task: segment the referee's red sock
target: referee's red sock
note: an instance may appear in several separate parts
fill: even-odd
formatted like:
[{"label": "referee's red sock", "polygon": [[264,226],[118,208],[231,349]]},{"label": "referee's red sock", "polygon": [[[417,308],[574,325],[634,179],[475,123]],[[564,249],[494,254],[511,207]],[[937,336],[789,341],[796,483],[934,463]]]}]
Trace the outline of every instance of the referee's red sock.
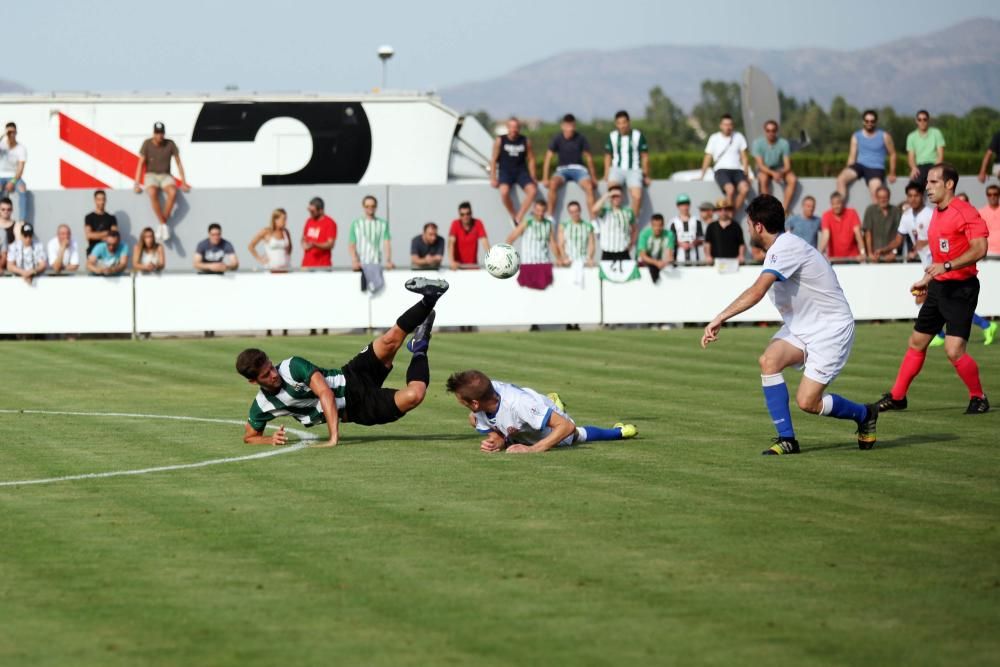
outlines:
[{"label": "referee's red sock", "polygon": [[908,348],[903,359],[896,379],[891,391],[891,395],[894,400],[902,400],[907,394],[909,387],[913,380],[920,372],[926,358],[926,351],[920,351],[912,348]]},{"label": "referee's red sock", "polygon": [[978,366],[974,359],[968,354],[964,354],[959,359],[952,362],[959,376],[968,388],[970,394],[970,398],[979,398],[984,396],[980,378]]}]

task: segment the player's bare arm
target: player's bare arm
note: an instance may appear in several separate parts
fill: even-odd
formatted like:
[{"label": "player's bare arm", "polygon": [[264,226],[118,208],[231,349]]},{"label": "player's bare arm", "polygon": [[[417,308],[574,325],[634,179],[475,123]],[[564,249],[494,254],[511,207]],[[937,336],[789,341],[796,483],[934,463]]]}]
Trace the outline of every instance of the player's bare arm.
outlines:
[{"label": "player's bare arm", "polygon": [[334,394],[328,385],[322,373],[315,371],[309,381],[310,390],[318,397],[328,428],[329,437],[327,442],[311,446],[316,448],[335,447],[339,441],[339,415]]},{"label": "player's bare arm", "polygon": [[722,324],[731,318],[750,309],[762,300],[777,278],[772,272],[762,272],[755,282],[706,326],[701,341],[702,348],[707,348],[708,344],[717,340]]},{"label": "player's bare arm", "polygon": [[248,422],[245,426],[244,443],[250,445],[262,445],[281,446],[287,444],[287,437],[285,433],[285,428],[282,424],[272,436],[265,436],[263,431],[257,431]]},{"label": "player's bare arm", "polygon": [[548,435],[531,446],[520,444],[509,445],[506,450],[507,453],[538,453],[546,451],[552,448],[575,433],[576,427],[574,422],[553,411],[550,416],[548,425],[551,430]]}]

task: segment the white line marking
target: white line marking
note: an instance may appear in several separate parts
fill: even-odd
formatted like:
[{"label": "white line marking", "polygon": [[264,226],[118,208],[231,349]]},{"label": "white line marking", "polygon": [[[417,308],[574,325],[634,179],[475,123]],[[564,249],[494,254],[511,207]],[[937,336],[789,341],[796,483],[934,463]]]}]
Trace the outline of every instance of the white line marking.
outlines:
[{"label": "white line marking", "polygon": [[[315,436],[301,430],[286,427],[286,431],[300,437],[301,442],[249,455],[208,460],[192,463],[171,465],[147,468],[82,474],[29,480],[11,481],[0,481],[0,487],[47,484],[68,481],[148,474],[152,473],[188,469],[267,458],[298,451],[308,446],[308,441],[315,440]],[[0,414],[17,414],[92,417],[111,417],[203,422],[224,424],[243,425],[244,421],[183,416],[109,412],[86,412],[64,411],[0,409]],[[266,428],[276,428],[270,425]]]}]

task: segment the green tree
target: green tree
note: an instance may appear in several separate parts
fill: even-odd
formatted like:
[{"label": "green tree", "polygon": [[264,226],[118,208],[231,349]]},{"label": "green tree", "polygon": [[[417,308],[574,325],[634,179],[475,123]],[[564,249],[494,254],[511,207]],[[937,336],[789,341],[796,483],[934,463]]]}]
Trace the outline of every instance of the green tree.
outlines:
[{"label": "green tree", "polygon": [[663,91],[661,87],[657,86],[649,91],[649,103],[646,108],[645,125],[651,133],[655,131],[662,134],[667,143],[675,147],[694,145],[699,141],[683,110],[672,101]]},{"label": "green tree", "polygon": [[718,125],[720,117],[728,112],[739,124],[742,118],[740,84],[733,82],[706,80],[701,83],[701,93],[700,100],[692,110],[692,114],[703,132],[707,134],[714,132]]}]

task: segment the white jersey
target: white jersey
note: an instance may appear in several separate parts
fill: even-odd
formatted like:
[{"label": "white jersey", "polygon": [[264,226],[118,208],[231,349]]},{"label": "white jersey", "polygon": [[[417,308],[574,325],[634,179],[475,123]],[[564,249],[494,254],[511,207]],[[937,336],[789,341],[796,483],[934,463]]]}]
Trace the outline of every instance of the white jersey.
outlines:
[{"label": "white jersey", "polygon": [[763,271],[775,274],[778,280],[770,290],[771,299],[780,314],[788,330],[807,343],[826,338],[838,331],[849,328],[853,330],[854,317],[834,271],[827,259],[815,248],[803,239],[790,233],[781,233],[768,250],[765,258]]},{"label": "white jersey", "polygon": [[[913,208],[909,209],[902,214],[897,231],[899,235],[907,235],[915,247],[918,241],[928,242],[928,232],[933,212],[932,208],[928,206],[923,206],[918,214],[914,215]],[[929,244],[917,251],[921,261],[925,267],[931,265],[931,252]]]},{"label": "white jersey", "polygon": [[704,231],[701,219],[696,217],[690,217],[686,224],[679,216],[675,216],[668,222],[668,228],[674,230],[677,246],[675,258],[679,262],[696,262],[701,260],[700,247],[696,246],[687,251],[679,246],[682,242],[693,243],[698,240],[704,240]]},{"label": "white jersey", "polygon": [[742,152],[747,150],[748,145],[744,136],[741,132],[734,131],[728,138],[719,131],[710,136],[705,149],[705,153],[712,156],[715,170],[742,170]]},{"label": "white jersey", "polygon": [[[475,412],[476,430],[483,434],[493,432],[499,433],[510,443],[533,445],[551,433],[549,422],[552,413],[557,413],[566,418],[572,420],[567,414],[558,410],[552,400],[529,388],[524,388],[511,384],[492,380],[493,387],[499,399],[499,404],[495,414],[490,415],[483,411]],[[575,432],[558,444],[563,445],[571,445],[576,436]]]}]

